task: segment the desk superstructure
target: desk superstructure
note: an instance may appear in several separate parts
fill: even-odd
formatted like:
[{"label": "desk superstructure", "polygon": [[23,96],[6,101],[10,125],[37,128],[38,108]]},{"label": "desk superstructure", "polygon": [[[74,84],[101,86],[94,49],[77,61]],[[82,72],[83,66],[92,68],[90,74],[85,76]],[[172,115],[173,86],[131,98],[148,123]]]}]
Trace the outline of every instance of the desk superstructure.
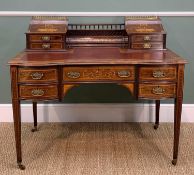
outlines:
[{"label": "desk superstructure", "polygon": [[148,17],[126,17],[124,24],[68,24],[66,17],[33,17],[30,25],[29,30],[26,34],[26,49],[20,53],[9,62],[11,74],[12,94],[12,98],[15,134],[17,158],[17,162],[20,169],[26,169],[22,163],[21,138],[21,125],[20,100],[29,100],[33,102],[34,125],[33,131],[37,131],[37,102],[47,100],[62,100],[67,92],[73,87],[86,83],[113,83],[121,85],[127,88],[136,99],[146,99],[155,100],[156,104],[156,119],[154,127],[156,130],[159,125],[159,118],[160,100],[172,98],[175,99],[174,126],[174,136],[173,159],[172,163],[175,165],[177,161],[179,140],[183,94],[184,68],[186,61],[170,50],[166,48],[166,34],[159,18],[150,16]]}]

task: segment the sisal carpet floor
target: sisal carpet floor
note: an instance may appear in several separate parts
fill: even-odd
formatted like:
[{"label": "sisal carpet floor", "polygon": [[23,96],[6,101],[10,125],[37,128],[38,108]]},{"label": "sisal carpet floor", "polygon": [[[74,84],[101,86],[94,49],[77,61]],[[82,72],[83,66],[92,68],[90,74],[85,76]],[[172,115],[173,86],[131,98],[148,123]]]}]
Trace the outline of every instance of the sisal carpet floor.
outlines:
[{"label": "sisal carpet floor", "polygon": [[39,131],[34,133],[30,132],[32,124],[22,124],[22,131],[23,162],[27,169],[23,171],[17,169],[16,165],[15,144],[14,139],[13,124],[1,123],[0,126],[0,174],[3,175],[170,175],[174,174],[181,175],[194,175],[194,124],[182,124],[181,129],[179,159],[176,166],[171,165],[172,153],[173,129],[173,124],[161,124],[157,131],[153,129],[153,124],[147,123],[79,123],[57,124],[47,124],[43,123],[39,125]]}]

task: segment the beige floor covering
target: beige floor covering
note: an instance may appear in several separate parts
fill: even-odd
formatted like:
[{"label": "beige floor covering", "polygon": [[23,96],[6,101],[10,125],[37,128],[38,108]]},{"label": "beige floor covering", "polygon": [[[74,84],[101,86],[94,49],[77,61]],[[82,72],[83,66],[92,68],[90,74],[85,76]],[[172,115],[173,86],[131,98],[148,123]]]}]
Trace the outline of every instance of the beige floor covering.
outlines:
[{"label": "beige floor covering", "polygon": [[39,125],[39,131],[33,134],[30,130],[33,124],[22,124],[22,131],[23,161],[27,169],[24,171],[17,169],[16,165],[15,144],[14,139],[13,124],[9,123],[0,123],[0,174],[5,175],[60,175],[145,175],[170,175],[174,174],[181,175],[194,175],[194,124],[182,124],[181,129],[179,158],[177,166],[171,165],[172,152],[173,130],[173,124],[161,124],[157,131],[153,129],[153,124],[149,123],[67,123],[53,124],[43,123]]}]

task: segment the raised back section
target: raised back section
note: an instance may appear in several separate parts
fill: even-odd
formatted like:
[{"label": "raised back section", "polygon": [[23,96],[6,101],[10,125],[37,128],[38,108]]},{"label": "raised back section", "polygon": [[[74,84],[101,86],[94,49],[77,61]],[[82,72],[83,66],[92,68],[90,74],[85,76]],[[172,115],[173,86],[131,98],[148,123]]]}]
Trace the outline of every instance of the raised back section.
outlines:
[{"label": "raised back section", "polygon": [[119,47],[131,49],[148,50],[161,50],[166,49],[166,33],[163,28],[160,18],[153,16],[133,17],[135,16],[125,17],[125,23],[121,24],[68,24],[68,21],[66,17],[50,17],[33,17],[30,23],[28,32],[26,34],[27,41],[26,44],[26,48],[29,50],[36,50],[57,51],[64,50],[68,48],[77,47]]}]

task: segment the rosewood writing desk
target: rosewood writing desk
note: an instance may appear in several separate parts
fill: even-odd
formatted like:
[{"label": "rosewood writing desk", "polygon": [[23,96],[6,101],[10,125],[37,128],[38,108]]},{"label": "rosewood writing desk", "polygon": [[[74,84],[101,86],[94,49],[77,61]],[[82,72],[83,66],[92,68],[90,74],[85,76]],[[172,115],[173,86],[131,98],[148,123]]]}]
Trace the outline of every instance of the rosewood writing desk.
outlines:
[{"label": "rosewood writing desk", "polygon": [[[113,83],[121,85],[128,89],[134,98],[139,99],[146,99],[155,100],[156,104],[156,119],[154,128],[157,129],[159,124],[159,116],[160,100],[172,98],[175,99],[174,124],[174,136],[173,159],[172,163],[175,165],[177,161],[179,140],[183,94],[184,68],[186,61],[170,50],[166,49],[156,49],[158,42],[164,35],[157,36],[154,34],[138,35],[133,39],[146,43],[135,44],[139,49],[133,49],[127,47],[123,47],[130,39],[119,30],[115,31],[110,30],[110,32],[123,34],[106,37],[107,36],[98,34],[94,36],[94,34],[86,37],[86,32],[81,36],[83,29],[80,34],[77,30],[70,30],[65,39],[66,49],[57,50],[53,45],[52,38],[57,39],[56,35],[46,34],[33,34],[33,37],[27,36],[28,40],[27,49],[21,52],[9,62],[10,66],[11,76],[13,113],[17,156],[17,162],[20,169],[26,168],[22,164],[21,135],[21,123],[20,104],[21,100],[31,100],[33,103],[34,125],[33,131],[37,131],[37,102],[47,100],[62,100],[67,92],[73,87],[86,83]],[[42,41],[34,44],[29,43],[34,38]],[[102,34],[103,32],[107,34],[107,31],[97,31]],[[159,47],[164,47],[164,44],[159,44]],[[130,47],[134,47],[132,43]],[[152,40],[156,42],[151,43]],[[33,50],[34,45],[36,49]]]}]

